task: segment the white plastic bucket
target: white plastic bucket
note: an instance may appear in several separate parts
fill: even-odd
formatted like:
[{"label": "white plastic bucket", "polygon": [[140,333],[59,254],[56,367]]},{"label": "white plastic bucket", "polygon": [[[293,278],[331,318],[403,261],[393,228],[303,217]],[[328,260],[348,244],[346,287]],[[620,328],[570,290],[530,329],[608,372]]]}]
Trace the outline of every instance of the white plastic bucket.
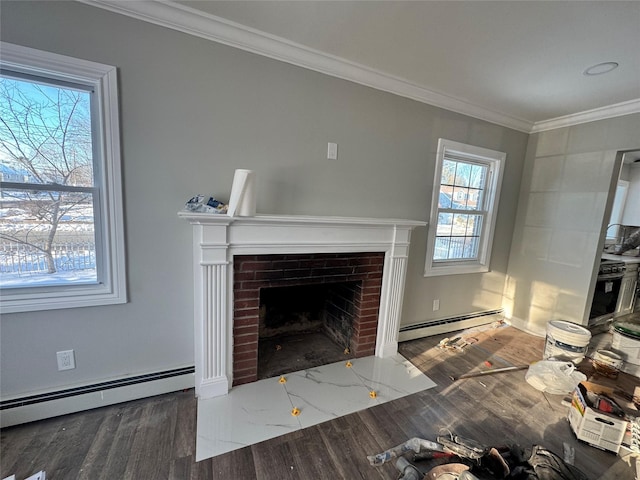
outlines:
[{"label": "white plastic bucket", "polygon": [[612,349],[621,354],[627,364],[640,365],[640,339],[634,337],[629,335],[626,335],[618,331],[614,328],[612,342]]},{"label": "white plastic bucket", "polygon": [[584,359],[591,337],[591,332],[586,328],[571,322],[560,320],[551,320],[547,325],[545,346],[543,356],[544,360],[552,357],[561,360],[567,360],[578,364]]}]

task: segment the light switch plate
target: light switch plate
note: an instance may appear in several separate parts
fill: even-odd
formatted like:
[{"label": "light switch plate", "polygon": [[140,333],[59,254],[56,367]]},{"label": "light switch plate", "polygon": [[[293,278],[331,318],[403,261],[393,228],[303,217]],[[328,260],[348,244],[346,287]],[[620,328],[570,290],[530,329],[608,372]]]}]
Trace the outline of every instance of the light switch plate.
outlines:
[{"label": "light switch plate", "polygon": [[338,151],[337,153],[338,146],[337,143],[328,142],[327,154],[327,158],[331,160],[337,160]]}]

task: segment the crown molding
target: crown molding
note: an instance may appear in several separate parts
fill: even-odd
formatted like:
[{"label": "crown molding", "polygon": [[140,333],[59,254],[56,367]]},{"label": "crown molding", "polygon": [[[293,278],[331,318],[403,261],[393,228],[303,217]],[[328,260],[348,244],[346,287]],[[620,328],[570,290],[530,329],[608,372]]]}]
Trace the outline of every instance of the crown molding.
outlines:
[{"label": "crown molding", "polygon": [[470,102],[428,89],[398,77],[305,46],[186,6],[166,1],[77,0],[82,3],[131,17],[219,43],[335,77],[466,115],[527,133],[532,129],[533,122],[489,109]]},{"label": "crown molding", "polygon": [[537,122],[533,126],[530,133],[537,133],[543,131],[561,128],[611,118],[637,113],[640,113],[640,99],[636,99],[624,102],[568,115]]},{"label": "crown molding", "polygon": [[268,33],[167,0],[141,1],[106,0],[76,0],[81,3],[100,8],[256,54],[414,100],[526,133],[532,133],[640,112],[640,99],[546,120],[535,122],[484,107],[462,99],[429,89],[393,75],[335,56],[308,47]]}]

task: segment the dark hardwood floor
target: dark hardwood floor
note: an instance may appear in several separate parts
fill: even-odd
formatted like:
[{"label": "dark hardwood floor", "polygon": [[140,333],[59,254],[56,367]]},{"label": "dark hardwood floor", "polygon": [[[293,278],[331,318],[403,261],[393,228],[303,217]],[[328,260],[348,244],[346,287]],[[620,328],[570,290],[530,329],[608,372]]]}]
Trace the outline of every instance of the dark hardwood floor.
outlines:
[{"label": "dark hardwood floor", "polygon": [[[197,403],[192,389],[4,429],[1,433],[0,454],[0,479],[15,473],[18,480],[44,469],[49,480],[72,479],[176,479],[180,480],[203,479],[279,480],[286,479],[396,479],[399,475],[393,464],[371,467],[366,458],[415,437],[435,440],[440,429],[446,429],[488,445],[518,444],[526,448],[538,443],[562,456],[564,441],[575,448],[575,464],[591,479],[607,478],[625,480],[633,478],[633,469],[617,456],[578,442],[570,430],[561,396],[545,395],[529,386],[524,380],[525,370],[502,373],[452,382],[449,376],[487,368],[483,362],[490,361],[494,368],[529,363],[541,359],[544,340],[508,327],[474,333],[479,343],[468,346],[461,352],[443,350],[436,347],[443,335],[401,343],[400,351],[439,385],[435,388],[207,460],[195,463],[195,447]],[[638,384],[638,378],[630,377],[622,381]]]}]

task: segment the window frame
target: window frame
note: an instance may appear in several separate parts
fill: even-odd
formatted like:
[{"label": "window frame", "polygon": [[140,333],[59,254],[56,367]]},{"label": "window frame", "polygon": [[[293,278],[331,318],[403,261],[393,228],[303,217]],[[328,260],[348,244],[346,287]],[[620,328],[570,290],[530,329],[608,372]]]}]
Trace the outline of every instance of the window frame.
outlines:
[{"label": "window frame", "polygon": [[103,261],[98,272],[98,282],[93,284],[8,288],[0,289],[0,314],[127,303],[126,273],[120,145],[119,111],[116,67],[25,47],[0,41],[0,68],[27,76],[31,75],[59,82],[68,82],[89,87],[93,92],[96,107],[92,114],[92,134],[95,143],[94,152],[98,157],[93,163],[98,170],[94,172],[95,186],[98,190],[98,203],[95,215],[96,248],[100,248]]},{"label": "window frame", "polygon": [[[427,236],[427,244],[424,277],[458,274],[479,273],[489,272],[490,268],[491,253],[496,222],[506,153],[440,138],[437,149],[430,216],[430,225]],[[434,260],[434,256],[438,221],[440,212],[439,201],[443,164],[449,153],[454,161],[466,161],[487,166],[489,170],[485,191],[484,207],[481,211],[484,217],[477,258],[469,259]],[[468,210],[469,213],[478,213],[478,210]]]}]

